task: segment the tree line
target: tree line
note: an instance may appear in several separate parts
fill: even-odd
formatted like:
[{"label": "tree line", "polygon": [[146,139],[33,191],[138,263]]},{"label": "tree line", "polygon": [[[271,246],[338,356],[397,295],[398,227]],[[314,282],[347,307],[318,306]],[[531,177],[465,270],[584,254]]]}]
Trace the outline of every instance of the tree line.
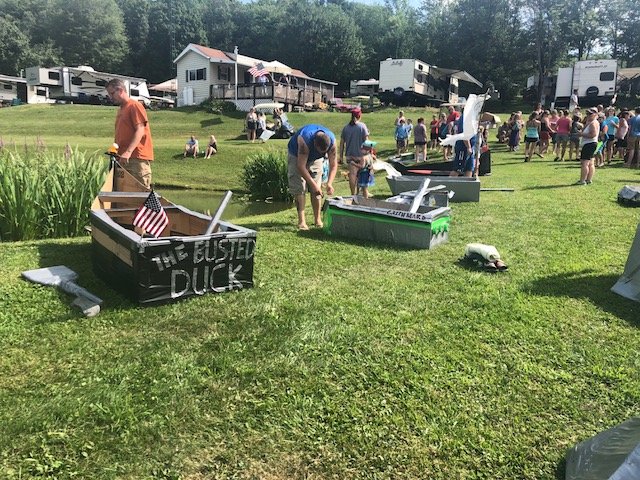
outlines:
[{"label": "tree line", "polygon": [[621,67],[640,66],[640,0],[593,0],[589,2],[546,0],[423,0],[419,8],[412,7],[407,0],[387,0],[381,5],[369,5],[347,0],[261,0],[249,3],[238,0],[0,0],[0,74],[17,75],[28,66],[90,65],[97,70],[144,77],[154,84],[175,76],[174,59],[188,43],[196,43],[231,52],[237,45],[240,53],[267,60],[278,60],[301,70],[313,77],[336,81],[346,88],[350,79],[378,78],[379,61],[388,58],[416,58],[438,66],[466,70],[483,82],[492,82],[508,102],[524,87],[527,76],[552,74],[557,67],[588,58],[617,58]]}]

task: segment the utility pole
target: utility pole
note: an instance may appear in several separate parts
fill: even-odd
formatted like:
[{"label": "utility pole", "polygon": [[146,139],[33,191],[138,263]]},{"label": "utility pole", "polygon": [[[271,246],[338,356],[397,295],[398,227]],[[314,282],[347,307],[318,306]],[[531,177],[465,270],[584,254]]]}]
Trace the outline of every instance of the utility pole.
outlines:
[{"label": "utility pole", "polygon": [[169,35],[170,39],[169,58],[170,71],[175,74],[176,73],[175,68],[174,60],[177,55],[176,49],[175,34],[175,0],[170,0],[169,5],[170,10],[169,13]]},{"label": "utility pole", "polygon": [[238,100],[238,46],[234,46],[234,53],[235,81],[235,102],[237,108]]}]

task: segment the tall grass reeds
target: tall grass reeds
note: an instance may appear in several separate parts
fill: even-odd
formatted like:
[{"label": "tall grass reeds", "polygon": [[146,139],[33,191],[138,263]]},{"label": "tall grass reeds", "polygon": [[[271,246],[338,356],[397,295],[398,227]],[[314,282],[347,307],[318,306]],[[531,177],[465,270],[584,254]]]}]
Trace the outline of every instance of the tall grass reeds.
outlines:
[{"label": "tall grass reeds", "polygon": [[292,198],[288,191],[287,157],[286,153],[277,151],[266,151],[251,156],[243,166],[242,175],[242,180],[249,193],[252,198],[264,200],[288,201]]},{"label": "tall grass reeds", "polygon": [[20,153],[16,150],[10,151],[3,149],[0,153],[0,241],[32,240],[46,238],[79,236],[88,221],[88,212],[93,199],[97,194],[103,182],[109,163],[97,154],[89,154],[77,151],[67,155],[62,152],[36,150]]}]

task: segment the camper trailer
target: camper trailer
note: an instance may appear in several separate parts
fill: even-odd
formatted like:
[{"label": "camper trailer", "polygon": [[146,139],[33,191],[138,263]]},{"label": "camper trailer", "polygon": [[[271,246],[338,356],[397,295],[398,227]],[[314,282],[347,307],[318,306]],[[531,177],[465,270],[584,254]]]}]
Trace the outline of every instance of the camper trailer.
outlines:
[{"label": "camper trailer", "polygon": [[111,104],[110,100],[106,91],[106,85],[111,78],[118,78],[122,79],[131,98],[143,102],[147,107],[150,103],[148,89],[145,79],[95,71],[92,67],[86,66],[77,67],[55,67],[51,68],[31,67],[26,69],[27,84],[31,86],[40,86],[49,88],[49,98],[60,101],[89,104]]},{"label": "camper trailer", "polygon": [[351,96],[366,95],[374,95],[378,93],[379,83],[381,83],[377,80],[372,78],[368,80],[350,80],[350,90],[349,92]]},{"label": "camper trailer", "polygon": [[537,103],[539,101],[544,105],[554,101],[556,89],[556,75],[543,77],[543,82],[541,90],[539,94],[539,79],[538,75],[528,77],[527,82],[527,87],[523,92],[523,100],[528,103],[533,104]]},{"label": "camper trailer", "polygon": [[577,90],[578,99],[581,106],[594,106],[598,104],[610,105],[616,92],[617,66],[617,60],[590,60],[578,61],[571,67],[559,68],[556,83],[554,107],[564,108],[568,107],[570,97],[573,90]]},{"label": "camper trailer", "polygon": [[389,58],[380,62],[379,83],[378,97],[382,103],[400,106],[437,106],[444,102],[457,103],[459,80],[470,82],[482,87],[480,82],[465,71],[448,69],[433,66],[416,59],[395,59]]},{"label": "camper trailer", "polygon": [[47,103],[51,102],[48,96],[48,88],[41,86],[29,86],[25,78],[2,75],[0,75],[0,103],[13,105],[23,103]]}]

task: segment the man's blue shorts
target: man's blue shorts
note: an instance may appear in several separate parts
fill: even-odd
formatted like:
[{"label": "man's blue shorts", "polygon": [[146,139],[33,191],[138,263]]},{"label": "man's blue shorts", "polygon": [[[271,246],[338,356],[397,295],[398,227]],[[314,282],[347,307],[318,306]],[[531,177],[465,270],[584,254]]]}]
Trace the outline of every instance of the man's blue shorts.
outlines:
[{"label": "man's blue shorts", "polygon": [[475,169],[475,156],[472,149],[471,153],[468,152],[466,146],[458,147],[456,144],[454,151],[454,170],[461,174],[469,171],[473,172]]}]

